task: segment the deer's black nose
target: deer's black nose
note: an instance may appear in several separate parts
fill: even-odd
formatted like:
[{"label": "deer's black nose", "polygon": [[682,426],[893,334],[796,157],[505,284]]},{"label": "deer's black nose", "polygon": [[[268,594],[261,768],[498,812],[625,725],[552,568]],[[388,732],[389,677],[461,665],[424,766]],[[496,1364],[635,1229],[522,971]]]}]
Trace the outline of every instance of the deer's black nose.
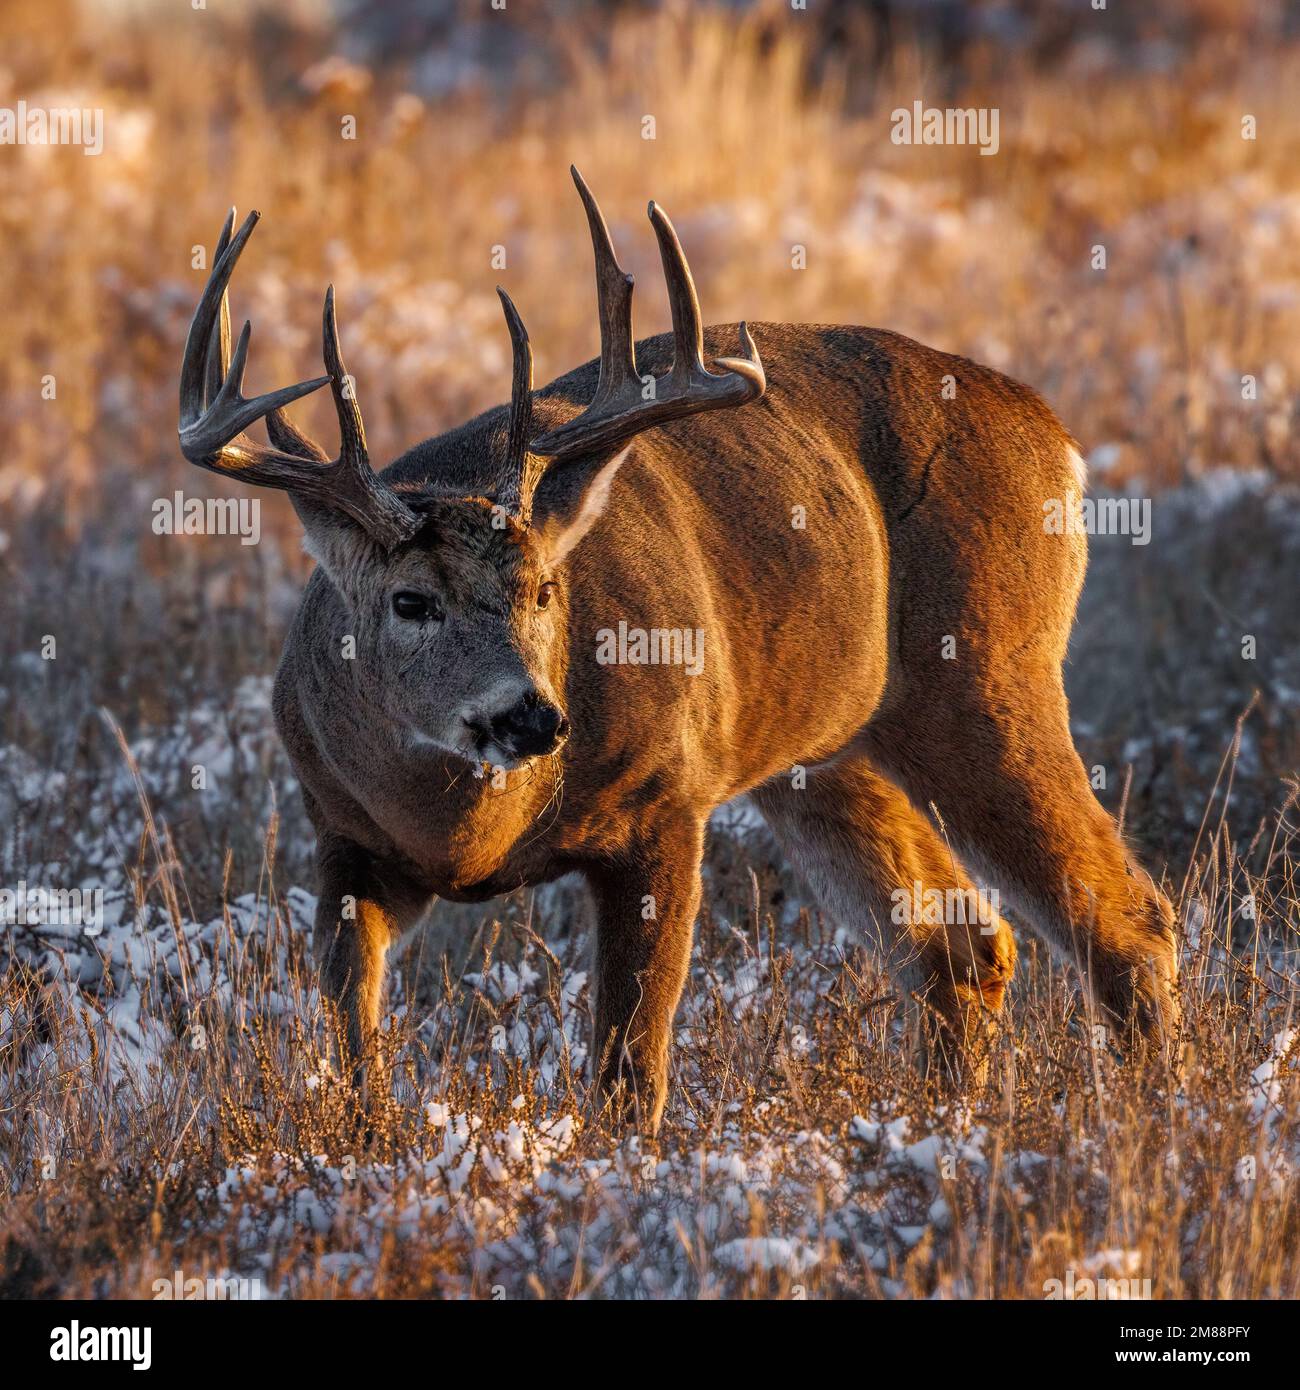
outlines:
[{"label": "deer's black nose", "polygon": [[513,750],[520,756],[539,756],[552,752],[562,743],[568,732],[567,721],[561,711],[535,691],[530,691],[512,708],[494,717],[491,722],[492,738],[502,747]]}]

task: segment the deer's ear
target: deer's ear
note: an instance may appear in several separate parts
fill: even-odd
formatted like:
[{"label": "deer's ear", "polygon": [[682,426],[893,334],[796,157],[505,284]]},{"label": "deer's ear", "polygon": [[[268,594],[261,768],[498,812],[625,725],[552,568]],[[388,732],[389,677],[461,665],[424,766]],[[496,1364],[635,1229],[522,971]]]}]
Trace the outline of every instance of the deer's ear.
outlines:
[{"label": "deer's ear", "polygon": [[290,496],[304,529],[303,547],[324,570],[350,607],[354,605],[360,596],[365,574],[373,572],[377,561],[382,555],[381,549],[362,527],[345,514],[296,495]]},{"label": "deer's ear", "polygon": [[564,465],[544,475],[534,499],[534,512],[538,516],[542,541],[552,563],[560,563],[570,554],[606,509],[616,475],[633,447],[630,442],[614,454]]},{"label": "deer's ear", "polygon": [[[290,491],[290,499],[304,529],[304,548],[325,571],[348,603],[353,605],[360,591],[360,577],[376,558],[378,547],[365,531],[345,513],[328,508],[310,497]],[[284,410],[275,410],[266,415],[265,423],[271,443],[281,451],[323,466],[330,461],[325,450],[296,426]]]}]

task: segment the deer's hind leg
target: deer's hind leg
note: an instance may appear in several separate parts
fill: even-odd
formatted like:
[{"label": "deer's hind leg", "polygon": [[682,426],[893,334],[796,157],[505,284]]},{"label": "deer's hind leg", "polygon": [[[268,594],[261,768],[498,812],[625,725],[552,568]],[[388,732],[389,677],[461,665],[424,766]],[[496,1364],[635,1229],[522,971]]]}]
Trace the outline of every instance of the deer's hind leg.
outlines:
[{"label": "deer's hind leg", "polygon": [[808,773],[805,787],[797,788],[786,778],[773,779],[754,793],[755,800],[790,859],[829,916],[846,928],[859,930],[878,951],[904,995],[921,999],[939,1025],[934,1041],[948,1070],[977,1083],[986,1075],[988,1048],[1014,967],[1015,945],[1008,925],[975,885],[930,824],[898,789],[860,757],[848,757]]},{"label": "deer's hind leg", "polygon": [[1095,798],[1072,739],[1058,661],[1049,653],[1035,660],[1024,654],[1016,666],[991,664],[979,691],[952,684],[928,702],[920,696],[910,704],[906,718],[885,719],[867,732],[868,747],[920,804],[934,805],[949,836],[969,863],[1022,914],[1058,954],[1078,967],[1107,1025],[1117,1030],[1126,1044],[1136,1040],[1162,1043],[1172,1038],[1178,1022],[1174,913],[1168,901],[1124,845],[1115,822]]}]

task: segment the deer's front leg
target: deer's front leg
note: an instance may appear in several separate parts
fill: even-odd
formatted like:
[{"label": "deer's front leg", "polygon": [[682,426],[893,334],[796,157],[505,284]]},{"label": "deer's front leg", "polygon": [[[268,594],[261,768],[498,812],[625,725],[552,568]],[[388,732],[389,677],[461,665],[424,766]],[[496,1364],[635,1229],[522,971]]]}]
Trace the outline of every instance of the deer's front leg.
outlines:
[{"label": "deer's front leg", "polygon": [[355,1082],[364,1086],[366,1053],[379,1027],[385,980],[385,955],[391,943],[420,917],[430,896],[399,871],[379,861],[359,847],[339,837],[322,834],[317,845],[318,895],[313,941],[322,993],[338,1010],[341,1028],[341,1065],[351,1068]]},{"label": "deer's front leg", "polygon": [[687,975],[695,921],[701,897],[700,870],[704,837],[704,824],[692,816],[648,831],[620,860],[589,874],[596,902],[597,916],[594,1064],[600,1089],[648,1134],[658,1129],[666,1097],[668,1055],[674,1016]]}]

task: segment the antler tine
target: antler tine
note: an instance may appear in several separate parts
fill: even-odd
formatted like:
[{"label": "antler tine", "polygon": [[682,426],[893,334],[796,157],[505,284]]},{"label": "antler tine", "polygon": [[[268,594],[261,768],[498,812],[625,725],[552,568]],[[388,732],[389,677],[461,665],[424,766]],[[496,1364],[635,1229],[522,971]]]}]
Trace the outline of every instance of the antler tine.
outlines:
[{"label": "antler tine", "polygon": [[766,387],[766,375],[759,351],[745,321],[740,321],[738,329],[744,351],[744,357],[720,357],[713,359],[715,364],[727,368],[729,372],[741,376],[751,384],[752,395],[749,399],[755,399],[764,394]]},{"label": "antler tine", "polygon": [[674,382],[683,386],[693,379],[709,375],[705,369],[703,359],[703,336],[699,303],[692,276],[673,225],[665,212],[652,199],[648,206],[647,212],[658,241],[670,306],[674,337],[674,357],[671,375]]},{"label": "antler tine", "polygon": [[[674,359],[671,375],[675,384],[684,385],[688,382],[708,383],[719,379],[706,368],[703,359],[703,335],[699,302],[692,275],[671,220],[661,207],[651,200],[648,215],[656,233],[669,296],[674,336]],[[764,393],[766,382],[762,362],[746,323],[741,321],[739,329],[745,356],[716,358],[715,363],[750,382],[755,398]]]},{"label": "antler tine", "polygon": [[525,326],[511,298],[503,288],[498,286],[497,291],[501,301],[511,339],[513,364],[511,402],[504,484],[499,502],[511,513],[523,516],[528,510],[525,484],[528,450],[528,437],[531,429],[533,369],[531,343]]},{"label": "antler tine", "polygon": [[[242,393],[252,323],[246,321],[232,355],[229,345],[228,285],[239,257],[260,216],[252,211],[232,236],[233,208],[218,241],[215,263],[192,320],[183,356],[180,383],[180,444],[183,455],[198,466],[256,484],[282,489],[349,514],[387,548],[409,538],[420,525],[420,517],[375,476],[369,465],[361,414],[349,387],[339,348],[332,286],[325,298],[322,347],[329,375],[248,399]],[[295,429],[273,430],[273,437],[287,439],[292,433],[296,453],[253,442],[242,433],[256,419],[271,416],[287,426],[287,418],[278,414],[289,404],[328,383],[332,385],[342,440],[339,458],[318,462],[325,455]]]},{"label": "antler tine", "polygon": [[[205,369],[204,400],[205,407],[213,401],[219,393],[229,367],[230,357],[230,320],[228,290],[222,292],[219,312],[208,341]],[[220,260],[229,246],[234,224],[235,210],[232,206],[226,217],[214,253],[214,264]]]},{"label": "antler tine", "polygon": [[[192,321],[183,357],[180,387],[180,429],[182,453],[191,461],[212,467],[224,449],[249,425],[272,409],[280,408],[325,385],[330,378],[322,377],[248,400],[240,394],[251,324],[246,322],[229,371],[211,401],[204,401],[210,341],[215,327],[220,335],[219,316],[234,267],[261,214],[251,212],[216,262]],[[258,446],[241,441],[246,458]],[[249,473],[249,481],[258,481]]]},{"label": "antler tine", "polygon": [[602,402],[618,394],[629,380],[637,380],[635,363],[632,304],[635,279],[618,265],[608,227],[599,206],[575,165],[571,165],[570,172],[587,215],[594,254],[601,347],[600,375],[593,403]]},{"label": "antler tine", "polygon": [[323,469],[313,468],[307,476],[314,482],[325,472],[324,486],[303,489],[315,493],[319,500],[349,514],[388,549],[410,538],[422,523],[419,517],[397,494],[377,477],[370,465],[362,415],[342,358],[337,325],[334,288],[332,284],[326,290],[322,320],[322,349],[338,419],[341,441],[339,456]]},{"label": "antler tine", "polygon": [[338,334],[334,288],[332,284],[327,287],[322,315],[322,353],[336,409],[341,437],[340,459],[354,469],[361,468],[370,471],[364,425],[356,395],[343,362]]},{"label": "antler tine", "polygon": [[695,412],[745,404],[763,395],[767,383],[756,345],[745,323],[739,325],[744,357],[716,359],[725,372],[713,373],[704,364],[700,309],[689,267],[670,219],[653,201],[647,210],[659,244],[672,315],[675,353],[670,371],[648,391],[636,373],[631,314],[632,279],[617,267],[604,218],[575,168],[571,171],[587,212],[595,251],[602,341],[600,373],[593,399],[577,417],[542,436],[531,444],[532,454],[556,460],[612,447],[656,425]]},{"label": "antler tine", "polygon": [[[674,336],[674,358],[672,377],[676,383],[701,382],[707,386],[720,378],[706,369],[703,359],[703,335],[699,303],[692,275],[674,227],[663,209],[651,200],[648,211],[659,245],[670,302]],[[745,356],[716,358],[714,363],[749,382],[753,400],[765,392],[766,380],[761,358],[746,323],[742,321],[738,326]]]}]

